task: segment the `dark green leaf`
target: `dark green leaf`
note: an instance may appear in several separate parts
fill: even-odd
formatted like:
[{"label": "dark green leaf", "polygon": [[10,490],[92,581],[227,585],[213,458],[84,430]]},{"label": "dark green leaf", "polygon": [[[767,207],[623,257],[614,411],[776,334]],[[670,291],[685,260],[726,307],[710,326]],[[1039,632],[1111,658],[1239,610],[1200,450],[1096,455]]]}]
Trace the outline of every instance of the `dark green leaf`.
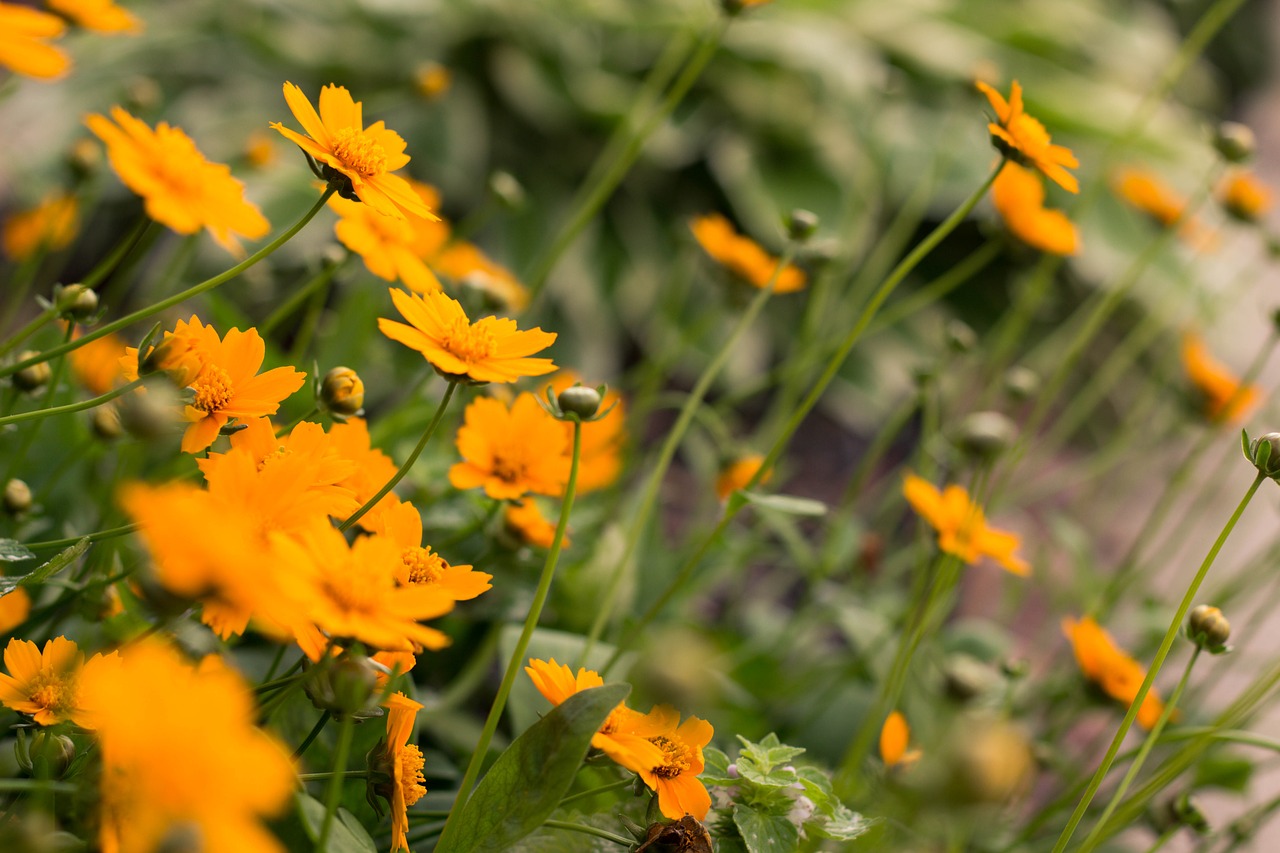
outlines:
[{"label": "dark green leaf", "polygon": [[[324,853],[376,853],[377,848],[374,842],[355,817],[345,809],[340,807],[331,825]],[[318,838],[326,810],[323,803],[306,794],[297,794],[296,798],[304,830],[310,839],[315,842]]]},{"label": "dark green leaf", "polygon": [[590,745],[590,740],[614,708],[625,699],[631,689],[627,684],[615,684],[587,690],[573,695],[522,734],[499,757],[455,819],[448,836],[437,848],[437,853],[485,853],[509,850],[513,844],[537,829],[555,809],[572,782]]},{"label": "dark green leaf", "polygon": [[733,818],[749,853],[793,853],[797,850],[799,842],[798,828],[784,817],[762,814],[742,804],[735,804],[733,811]]},{"label": "dark green leaf", "polygon": [[729,761],[727,755],[714,747],[706,747],[703,751],[705,765],[703,773],[699,774],[699,778],[707,785],[729,786],[737,783],[738,779],[729,775],[728,770]]},{"label": "dark green leaf", "polygon": [[13,539],[4,538],[0,540],[0,562],[15,562],[35,559],[36,555],[19,542]]},{"label": "dark green leaf", "polygon": [[1241,793],[1247,788],[1255,768],[1253,762],[1236,755],[1219,754],[1209,756],[1198,763],[1196,768],[1193,788],[1215,787]]},{"label": "dark green leaf", "polygon": [[15,577],[0,577],[0,595],[6,594],[19,586],[30,586],[38,584],[65,568],[81,556],[91,546],[91,540],[86,536],[75,544],[61,552],[47,562],[26,575]]}]

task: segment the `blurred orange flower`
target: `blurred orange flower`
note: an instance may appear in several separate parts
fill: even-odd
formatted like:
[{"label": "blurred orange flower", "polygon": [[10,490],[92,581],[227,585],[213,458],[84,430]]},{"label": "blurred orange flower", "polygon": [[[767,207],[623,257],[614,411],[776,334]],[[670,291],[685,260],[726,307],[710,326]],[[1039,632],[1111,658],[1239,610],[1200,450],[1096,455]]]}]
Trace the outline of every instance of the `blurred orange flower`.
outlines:
[{"label": "blurred orange flower", "polygon": [[[746,486],[751,480],[764,462],[764,456],[757,454],[748,454],[734,459],[722,467],[716,480],[715,487],[718,498],[722,501],[727,500],[730,495]],[[768,471],[760,478],[760,483],[765,483],[772,477],[772,471]]]},{"label": "blurred orange flower", "polygon": [[1227,176],[1218,188],[1218,198],[1224,209],[1232,216],[1241,221],[1249,223],[1257,222],[1273,205],[1273,192],[1253,174],[1243,170],[1235,170]]},{"label": "blurred orange flower", "polygon": [[13,214],[4,222],[2,240],[5,253],[12,259],[22,261],[41,251],[54,251],[67,247],[74,239],[79,229],[78,203],[74,196],[63,193],[50,193],[36,207]]},{"label": "blurred orange flower", "polygon": [[42,650],[33,642],[12,638],[4,650],[5,673],[0,673],[0,702],[11,709],[30,716],[38,725],[51,725],[68,720],[89,728],[91,722],[86,716],[79,687],[82,676],[104,668],[110,669],[118,664],[118,655],[114,652],[106,656],[96,654],[86,662],[76,643],[61,636],[46,642]]},{"label": "blurred orange flower", "polygon": [[65,16],[83,28],[103,33],[127,33],[136,34],[143,30],[142,22],[135,16],[110,0],[46,0],[48,8]]},{"label": "blurred orange flower", "polygon": [[909,764],[919,759],[922,753],[918,750],[908,751],[910,736],[910,729],[904,716],[900,711],[894,710],[887,717],[882,727],[879,740],[879,749],[882,760],[887,767]]},{"label": "blurred orange flower", "polygon": [[1015,553],[1020,546],[1020,540],[1015,534],[988,527],[982,509],[972,502],[966,490],[958,485],[950,485],[941,491],[927,481],[913,474],[907,474],[904,483],[904,495],[917,513],[938,532],[938,546],[944,552],[956,555],[969,564],[975,564],[983,555],[992,558],[1008,571],[1021,576],[1030,575],[1030,566]]},{"label": "blurred orange flower", "polygon": [[1079,251],[1079,239],[1076,227],[1062,211],[1044,208],[1045,191],[1039,176],[1009,160],[1005,165],[992,186],[992,201],[1009,231],[1021,241],[1034,248],[1057,255],[1073,255]]},{"label": "blurred orange flower", "polygon": [[66,73],[71,66],[71,60],[64,52],[46,43],[46,40],[61,36],[66,30],[64,22],[56,16],[25,6],[0,2],[0,66],[21,75],[42,79],[54,79]]},{"label": "blurred orange flower", "polygon": [[[692,219],[690,228],[699,244],[709,256],[739,278],[758,288],[764,288],[774,275],[780,260],[768,254],[759,244],[747,237],[738,234],[728,220],[720,214],[714,213]],[[773,287],[776,293],[794,292],[803,289],[806,283],[806,277],[803,271],[793,265],[787,265],[778,275]]]},{"label": "blurred orange flower", "polygon": [[[1117,646],[1109,633],[1100,627],[1091,616],[1077,620],[1068,617],[1062,620],[1062,629],[1071,644],[1074,655],[1083,675],[1096,683],[1110,696],[1128,705],[1132,704],[1146,675],[1144,667]],[[1149,731],[1155,724],[1165,707],[1153,687],[1146,696],[1137,716],[1138,723]]]},{"label": "blurred orange flower", "polygon": [[[394,218],[383,215],[371,206],[336,196],[329,199],[329,206],[341,217],[334,227],[336,237],[350,250],[360,255],[369,271],[387,281],[401,281],[412,290],[422,293],[440,289],[441,284],[427,262],[448,237],[448,225],[434,217],[428,219],[413,213],[401,218]],[[439,205],[439,195],[429,186],[409,179],[408,186],[429,208]]]},{"label": "blurred orange flower", "polygon": [[[539,506],[531,497],[526,495],[521,501],[509,503],[504,512],[504,526],[525,543],[542,548],[549,548],[553,545],[556,524],[544,516]],[[562,547],[569,548],[570,542],[567,532],[562,541]]]},{"label": "blurred orange flower", "polygon": [[1255,385],[1242,385],[1238,378],[1224,365],[1211,356],[1203,339],[1193,332],[1189,331],[1183,334],[1181,354],[1183,365],[1190,381],[1203,397],[1205,413],[1210,420],[1232,423],[1240,422],[1261,399],[1261,391]]}]

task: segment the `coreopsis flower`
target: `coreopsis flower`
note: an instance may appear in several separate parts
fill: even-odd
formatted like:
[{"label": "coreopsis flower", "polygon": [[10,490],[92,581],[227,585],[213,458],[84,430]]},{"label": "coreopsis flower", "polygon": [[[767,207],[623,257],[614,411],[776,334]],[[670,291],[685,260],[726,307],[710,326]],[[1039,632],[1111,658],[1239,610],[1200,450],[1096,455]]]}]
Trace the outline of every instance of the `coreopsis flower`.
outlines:
[{"label": "coreopsis flower", "polygon": [[[412,213],[398,219],[383,215],[373,207],[334,195],[328,204],[340,217],[333,227],[338,240],[351,251],[359,254],[370,272],[387,281],[400,281],[412,290],[423,293],[441,288],[440,281],[427,263],[448,237],[448,224],[435,218],[428,219]],[[426,185],[409,179],[409,189],[422,199],[424,206],[435,207],[439,204],[438,194]]]},{"label": "coreopsis flower", "polygon": [[60,636],[46,642],[42,650],[33,642],[12,638],[4,650],[5,673],[0,673],[0,701],[8,708],[30,716],[38,725],[51,725],[66,721],[88,727],[92,723],[86,716],[79,683],[87,675],[101,669],[112,670],[118,663],[118,655],[114,652],[109,655],[96,654],[87,661],[75,642]]},{"label": "coreopsis flower", "polygon": [[110,0],[45,0],[48,8],[64,16],[81,27],[102,33],[140,33],[143,28],[142,22],[135,16]]},{"label": "coreopsis flower", "polygon": [[460,304],[442,292],[434,291],[420,295],[407,293],[393,288],[390,293],[397,309],[410,325],[379,317],[379,328],[384,335],[422,353],[436,371],[447,378],[475,383],[512,382],[524,376],[541,376],[557,369],[551,359],[528,357],[552,345],[557,335],[540,329],[519,330],[514,320],[492,316],[470,322]]},{"label": "coreopsis flower", "polygon": [[8,632],[25,622],[30,613],[31,605],[30,597],[24,588],[18,587],[0,596],[0,633]]},{"label": "coreopsis flower", "polygon": [[17,74],[42,79],[53,79],[61,76],[71,67],[71,60],[64,52],[46,42],[63,34],[66,28],[64,22],[56,16],[25,6],[0,2],[0,66]]},{"label": "coreopsis flower", "polygon": [[[390,457],[372,446],[366,420],[353,417],[347,419],[345,423],[336,423],[331,426],[329,433],[331,445],[341,457],[353,463],[354,472],[338,484],[352,491],[358,504],[362,506],[376,494],[397,472],[397,467]],[[389,492],[359,520],[359,525],[368,530],[378,529],[382,514],[391,511],[403,502],[393,492]]]},{"label": "coreopsis flower", "polygon": [[895,709],[887,717],[882,727],[879,739],[879,751],[882,760],[887,767],[909,764],[919,759],[922,753],[918,750],[908,750],[910,739],[910,729],[903,714]]},{"label": "coreopsis flower", "polygon": [[[173,331],[165,331],[160,343],[146,355],[146,369],[162,371],[168,374],[176,386],[185,388],[192,383],[208,363],[210,349],[218,339],[216,332],[193,315],[190,321],[177,320]],[[124,378],[130,382],[139,378],[138,349],[134,347],[125,347],[123,355],[119,358],[118,365]]]},{"label": "coreopsis flower", "polygon": [[[410,652],[399,652],[381,651],[371,656],[371,660],[380,666],[376,671],[376,688],[381,692],[386,686],[391,674],[403,675],[413,670],[417,663],[416,655]],[[381,668],[386,668],[384,673]]]},{"label": "coreopsis flower", "polygon": [[1112,185],[1114,192],[1125,202],[1149,216],[1162,226],[1169,227],[1178,222],[1186,207],[1186,200],[1165,182],[1148,170],[1131,167],[1119,171],[1113,176]]},{"label": "coreopsis flower", "polygon": [[1242,222],[1254,223],[1273,206],[1273,195],[1271,190],[1250,172],[1242,170],[1233,170],[1218,187],[1218,201],[1229,214]]},{"label": "coreopsis flower", "polygon": [[364,127],[361,102],[355,102],[346,88],[330,84],[321,89],[318,113],[302,90],[291,82],[285,82],[283,89],[286,102],[307,135],[303,135],[274,122],[270,126],[296,144],[335,178],[340,175],[350,184],[349,193],[345,188],[339,193],[348,198],[354,196],[382,214],[399,219],[407,213],[429,218],[433,215],[405,179],[392,173],[408,164],[410,157],[404,153],[406,144],[402,137],[390,130],[380,121]]},{"label": "coreopsis flower", "polygon": [[[641,774],[664,763],[667,755],[660,745],[651,740],[668,733],[673,728],[666,717],[641,714],[619,702],[592,738],[591,745],[600,750],[621,766]],[[547,661],[531,658],[525,670],[539,693],[553,705],[558,706],[574,693],[604,685],[603,679],[597,672],[580,667],[576,675],[569,667],[552,658]]]},{"label": "coreopsis flower", "polygon": [[457,241],[444,246],[432,262],[437,270],[455,281],[461,286],[473,288],[485,296],[488,301],[506,311],[519,312],[529,304],[529,294],[527,288],[505,267],[492,260],[473,244],[463,241]]},{"label": "coreopsis flower", "polygon": [[170,647],[152,638],[127,648],[114,672],[84,675],[81,689],[102,755],[99,847],[105,853],[150,853],[173,845],[207,853],[284,853],[284,848],[259,821],[283,812],[297,783],[287,748],[255,726],[257,712],[250,689],[221,659],[210,655],[198,667],[188,664]]},{"label": "coreopsis flower", "polygon": [[[1117,646],[1110,634],[1091,617],[1085,617],[1079,620],[1068,618],[1062,620],[1062,629],[1071,644],[1074,656],[1084,676],[1099,685],[1106,694],[1128,705],[1132,704],[1146,675],[1145,671],[1139,663]],[[1138,724],[1149,730],[1154,726],[1165,706],[1153,687],[1147,694],[1137,715]]]},{"label": "coreopsis flower", "polygon": [[[621,397],[614,390],[608,390],[600,402],[598,412],[608,412],[599,419],[582,424],[579,469],[576,487],[577,493],[581,494],[609,486],[616,481],[622,466],[622,450],[626,438],[625,431],[626,409]],[[554,377],[538,392],[545,397],[547,387],[556,395],[580,381],[576,373],[565,370]],[[571,464],[573,426],[570,422],[561,422],[566,438],[565,450],[566,460]]]},{"label": "coreopsis flower", "polygon": [[384,705],[388,708],[386,737],[375,750],[373,771],[377,779],[373,785],[374,792],[388,800],[391,807],[392,835],[391,853],[401,850],[408,850],[408,809],[426,794],[423,755],[417,746],[409,743],[414,730],[417,713],[423,706],[400,693],[394,693]]},{"label": "coreopsis flower", "polygon": [[121,108],[113,106],[110,120],[98,113],[87,116],[84,123],[106,144],[110,162],[123,183],[144,199],[147,216],[181,234],[193,234],[203,228],[221,245],[234,254],[241,252],[236,235],[251,239],[262,238],[271,227],[257,207],[245,199],[243,183],[232,177],[229,166],[208,161],[182,129],[161,122],[153,129]]},{"label": "coreopsis flower", "polygon": [[[522,500],[508,504],[504,511],[504,526],[524,543],[542,548],[550,548],[554,542],[556,524],[544,516],[538,504],[529,496],[525,496]],[[562,547],[569,548],[570,542],[567,532],[562,541]]]},{"label": "coreopsis flower", "polygon": [[5,252],[11,259],[19,261],[29,258],[41,251],[54,251],[65,248],[74,240],[79,228],[78,203],[74,196],[62,193],[50,193],[36,207],[13,214],[5,221],[0,239]]},{"label": "coreopsis flower", "polygon": [[1034,248],[1057,255],[1073,255],[1079,251],[1079,239],[1076,227],[1062,211],[1044,208],[1045,191],[1040,178],[1033,172],[1009,160],[1005,164],[992,187],[992,201],[1009,231],[1021,241]]},{"label": "coreopsis flower", "polygon": [[[764,288],[773,276],[779,264],[779,259],[769,254],[757,242],[737,233],[729,221],[722,215],[714,213],[696,218],[690,222],[690,228],[697,242],[710,257],[734,275],[757,288]],[[773,288],[776,293],[794,292],[803,289],[806,283],[806,277],[803,271],[793,265],[788,265],[779,272]]]},{"label": "coreopsis flower", "polygon": [[937,531],[939,550],[958,556],[968,564],[974,564],[983,556],[990,557],[1011,573],[1022,576],[1030,574],[1030,566],[1016,554],[1021,542],[1016,534],[988,527],[981,507],[974,504],[963,487],[954,484],[941,491],[927,481],[913,474],[908,474],[904,482],[904,495],[917,513]]},{"label": "coreopsis flower", "polygon": [[520,393],[509,409],[503,402],[487,397],[478,397],[465,410],[464,423],[457,433],[456,443],[463,460],[449,468],[450,483],[457,489],[483,488],[489,497],[499,500],[520,498],[528,492],[553,496],[561,494],[568,479],[569,467],[565,453],[566,437],[562,424],[547,413],[531,393]]},{"label": "coreopsis flower", "polygon": [[677,820],[688,814],[700,821],[704,820],[711,807],[710,796],[704,784],[697,778],[704,768],[703,748],[709,743],[714,733],[712,726],[707,721],[692,716],[676,726],[680,714],[675,709],[665,706],[659,706],[646,715],[652,724],[664,727],[667,731],[649,740],[662,751],[663,759],[649,768],[638,771],[645,784],[657,792],[659,809],[666,818]]},{"label": "coreopsis flower", "polygon": [[[716,479],[715,488],[719,501],[726,501],[730,495],[746,486],[751,480],[764,462],[764,456],[757,454],[747,454],[736,458],[723,466]],[[768,471],[761,479],[761,483],[767,482],[772,475],[772,471]]]},{"label": "coreopsis flower", "polygon": [[1211,355],[1203,339],[1193,332],[1188,331],[1183,336],[1181,352],[1183,366],[1191,383],[1202,396],[1205,415],[1212,421],[1232,423],[1240,422],[1261,399],[1261,391],[1254,385],[1242,385],[1239,379],[1224,365]]},{"label": "coreopsis flower", "polygon": [[[94,396],[100,396],[111,390],[124,375],[121,360],[125,355],[127,348],[120,337],[112,333],[93,340],[67,354],[72,370],[80,384]],[[136,349],[133,363],[136,369]],[[79,337],[78,330],[74,337]]]},{"label": "coreopsis flower", "polygon": [[434,587],[456,601],[473,599],[491,588],[492,575],[474,570],[471,565],[451,565],[429,547],[422,544],[423,532],[422,518],[417,508],[407,501],[381,515],[380,526],[374,528],[374,532],[385,536],[400,549],[400,564],[397,569],[396,580],[400,585],[424,585]]},{"label": "coreopsis flower", "polygon": [[1017,80],[1011,82],[1010,95],[1008,101],[990,85],[981,81],[976,82],[977,88],[986,95],[999,121],[987,124],[989,132],[1010,158],[1033,167],[1060,186],[1072,193],[1078,193],[1078,181],[1067,169],[1078,168],[1079,162],[1067,147],[1051,144],[1051,138],[1042,123],[1024,111],[1022,89]]}]

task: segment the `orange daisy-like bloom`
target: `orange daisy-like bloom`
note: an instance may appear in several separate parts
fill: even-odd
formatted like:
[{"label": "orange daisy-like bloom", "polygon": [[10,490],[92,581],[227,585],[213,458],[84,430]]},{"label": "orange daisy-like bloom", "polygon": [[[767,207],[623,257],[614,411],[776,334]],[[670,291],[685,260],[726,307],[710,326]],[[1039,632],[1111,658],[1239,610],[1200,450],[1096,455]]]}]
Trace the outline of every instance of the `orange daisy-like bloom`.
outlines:
[{"label": "orange daisy-like bloom", "polygon": [[[591,745],[602,751],[618,764],[637,773],[642,774],[665,762],[666,752],[651,740],[667,733],[673,727],[664,716],[642,715],[619,702],[592,738]],[[603,680],[597,672],[580,667],[575,677],[571,668],[552,659],[548,661],[531,659],[525,671],[541,695],[556,707],[576,693],[603,685]]]},{"label": "orange daisy-like bloom", "polygon": [[19,587],[0,596],[0,633],[8,632],[25,622],[30,613],[31,605],[30,597],[24,588]]},{"label": "orange daisy-like bloom", "polygon": [[1113,190],[1124,201],[1151,217],[1162,226],[1170,227],[1182,217],[1187,201],[1153,173],[1144,169],[1127,168],[1116,172],[1112,182]]},{"label": "orange daisy-like bloom", "polygon": [[944,552],[956,555],[969,564],[974,564],[983,556],[988,556],[1012,573],[1022,576],[1030,574],[1030,566],[1015,553],[1020,546],[1020,540],[1015,534],[988,527],[982,509],[973,503],[963,487],[954,484],[941,491],[927,481],[913,474],[908,474],[904,482],[904,495],[917,513],[938,532],[938,546]]},{"label": "orange daisy-like bloom", "polygon": [[1016,79],[1011,84],[1010,96],[1008,101],[991,86],[981,81],[976,82],[977,88],[986,95],[999,123],[988,123],[988,129],[992,136],[1011,157],[1034,167],[1051,180],[1070,192],[1078,193],[1078,180],[1066,169],[1079,167],[1079,162],[1070,150],[1062,146],[1051,144],[1051,138],[1042,123],[1024,112],[1022,88]]},{"label": "orange daisy-like bloom", "polygon": [[903,714],[895,709],[888,716],[883,724],[879,739],[879,749],[882,760],[887,767],[909,764],[919,759],[922,753],[918,750],[908,751],[910,736],[910,729]]},{"label": "orange daisy-like bloom", "polygon": [[85,123],[106,145],[110,162],[123,183],[144,199],[147,216],[181,234],[194,234],[202,228],[207,229],[217,242],[233,254],[241,252],[235,234],[253,240],[268,234],[270,226],[257,207],[245,200],[243,183],[232,177],[228,166],[208,161],[184,131],[160,121],[154,130],[119,107],[112,107],[111,120],[96,114],[86,116]]},{"label": "orange daisy-like bloom", "polygon": [[[622,449],[625,442],[625,404],[616,392],[609,389],[601,400],[599,412],[609,412],[603,418],[582,424],[578,479],[576,485],[577,493],[582,494],[612,485],[617,479],[622,467]],[[545,398],[545,387],[549,387],[556,395],[580,381],[576,373],[567,370],[555,376],[540,392]],[[571,464],[573,433],[573,424],[561,421],[566,438],[565,449],[566,465]]]},{"label": "orange daisy-like bloom", "polygon": [[[764,462],[764,456],[757,454],[749,454],[734,459],[722,468],[716,480],[715,487],[718,498],[722,501],[727,500],[730,495],[746,486],[751,480]],[[772,471],[768,471],[761,479],[759,483],[765,483],[772,477]]]},{"label": "orange daisy-like bloom", "polygon": [[473,599],[491,588],[492,575],[476,571],[469,565],[451,565],[429,547],[422,545],[423,527],[421,514],[411,503],[403,502],[381,516],[381,526],[374,528],[375,532],[384,535],[400,548],[401,563],[395,579],[402,585],[425,585],[438,589],[456,601]]},{"label": "orange daisy-like bloom", "polygon": [[1243,385],[1233,373],[1210,354],[1204,340],[1189,330],[1183,336],[1181,353],[1183,365],[1190,381],[1203,396],[1205,413],[1210,420],[1231,423],[1240,422],[1261,400],[1261,391],[1255,385]]},{"label": "orange daisy-like bloom", "polygon": [[709,743],[714,733],[712,726],[707,721],[691,716],[678,726],[679,714],[674,708],[659,706],[646,715],[652,724],[666,729],[665,733],[649,739],[663,754],[662,761],[638,772],[647,785],[657,792],[660,811],[667,818],[677,820],[688,814],[701,821],[705,819],[711,805],[710,796],[704,784],[697,778],[704,768],[703,748]]},{"label": "orange daisy-like bloom", "polygon": [[410,325],[382,318],[377,322],[384,335],[422,353],[429,363],[446,378],[477,383],[512,382],[522,377],[544,375],[557,369],[551,359],[528,357],[552,345],[557,335],[540,329],[519,330],[514,320],[489,316],[471,323],[459,303],[442,292],[434,291],[421,295],[409,294],[394,288],[389,291],[397,309]]},{"label": "orange daisy-like bloom", "polygon": [[72,62],[64,52],[46,43],[46,40],[61,36],[66,30],[64,22],[56,16],[24,6],[0,2],[0,66],[21,75],[42,79],[53,79],[61,76],[69,70]]},{"label": "orange daisy-like bloom", "polygon": [[[353,417],[342,423],[334,423],[329,432],[330,444],[341,457],[353,463],[354,472],[338,484],[353,491],[358,506],[362,506],[376,494],[397,472],[397,467],[390,457],[372,446],[366,420]],[[393,492],[389,492],[368,512],[359,520],[359,525],[368,530],[380,529],[381,516],[403,503]]]},{"label": "orange daisy-like bloom", "polygon": [[[690,222],[690,228],[699,244],[710,257],[737,277],[758,288],[764,288],[773,277],[779,264],[779,259],[769,254],[756,242],[737,233],[729,221],[722,215],[713,213],[696,218]],[[788,265],[777,274],[773,292],[780,293],[794,292],[803,289],[806,283],[806,277],[803,271],[793,265]]]},{"label": "orange daisy-like bloom", "polygon": [[[538,504],[529,496],[525,496],[521,501],[508,504],[504,512],[504,526],[522,541],[530,545],[546,549],[550,548],[554,542],[556,524],[544,516]],[[567,534],[562,538],[562,547],[568,548],[571,543]]]},{"label": "orange daisy-like bloom", "polygon": [[1009,231],[1021,241],[1034,248],[1057,255],[1073,255],[1079,251],[1079,239],[1076,227],[1063,212],[1044,208],[1045,191],[1039,176],[1011,161],[1005,164],[992,187],[992,201]]},{"label": "orange daisy-like bloom", "polygon": [[1249,171],[1235,170],[1218,186],[1218,200],[1229,215],[1243,222],[1254,223],[1273,206],[1273,195],[1271,190]]},{"label": "orange daisy-like bloom", "polygon": [[483,294],[489,302],[507,311],[518,312],[528,306],[529,292],[508,269],[489,258],[478,247],[468,242],[460,241],[446,245],[432,261],[436,268],[461,286],[473,288]]},{"label": "orange daisy-like bloom", "polygon": [[294,116],[306,132],[305,136],[276,123],[270,125],[333,173],[340,174],[350,183],[350,192],[377,211],[392,218],[403,218],[406,213],[429,218],[433,215],[403,177],[392,174],[406,165],[411,158],[404,153],[406,144],[402,137],[390,130],[380,121],[364,127],[361,102],[355,102],[346,88],[331,84],[322,88],[317,112],[301,89],[287,81],[283,88],[285,98]]},{"label": "orange daisy-like bloom", "polygon": [[103,33],[140,33],[143,28],[142,22],[132,14],[109,0],[46,0],[47,6],[52,10],[65,16],[81,27]]},{"label": "orange daisy-like bloom", "polygon": [[[440,283],[428,265],[428,260],[448,237],[448,226],[442,221],[413,214],[400,218],[387,217],[370,206],[334,195],[328,205],[341,216],[334,229],[337,237],[347,248],[361,256],[368,270],[375,275],[388,281],[401,281],[412,290],[423,293],[440,289]],[[409,179],[408,185],[426,206],[434,208],[439,204],[438,194],[426,185]]]},{"label": "orange daisy-like bloom", "polygon": [[14,638],[9,641],[4,653],[5,673],[0,673],[0,702],[11,709],[30,716],[38,725],[51,725],[69,720],[83,726],[91,725],[86,717],[79,689],[80,680],[86,674],[101,669],[110,669],[118,664],[118,654],[95,655],[86,662],[76,643],[61,636],[48,641],[42,651],[35,643]]},{"label": "orange daisy-like bloom", "polygon": [[520,498],[528,492],[553,496],[561,494],[568,479],[569,467],[565,453],[566,436],[561,423],[547,413],[532,394],[526,392],[519,395],[510,408],[494,398],[479,397],[466,408],[463,425],[457,433],[456,446],[464,461],[453,465],[448,473],[451,484],[458,489],[483,487],[489,497],[500,500]]},{"label": "orange daisy-like bloom", "polygon": [[202,853],[284,853],[284,848],[259,820],[283,812],[298,781],[286,747],[254,726],[257,712],[251,693],[240,677],[214,655],[195,668],[171,648],[152,638],[129,647],[112,673],[84,673],[82,692],[101,752],[100,846],[103,853],[148,853],[162,849],[175,838],[195,837]]},{"label": "orange daisy-like bloom", "polygon": [[79,225],[78,204],[74,196],[61,193],[48,194],[35,208],[14,214],[5,221],[0,239],[6,254],[12,259],[22,261],[41,251],[56,251],[69,245],[77,234]]},{"label": "orange daisy-like bloom", "polygon": [[407,832],[409,819],[407,810],[426,794],[423,755],[417,746],[408,742],[413,734],[417,713],[424,706],[397,692],[388,698],[387,733],[379,758],[385,781],[374,786],[375,792],[387,799],[391,805],[392,837],[391,853],[401,850],[408,850]]},{"label": "orange daisy-like bloom", "polygon": [[[68,353],[72,369],[78,381],[93,395],[99,396],[111,390],[123,376],[123,372],[121,359],[126,355],[127,349],[122,339],[113,333],[96,339]],[[136,369],[136,348],[133,363]],[[79,337],[78,330],[75,337]]]},{"label": "orange daisy-like bloom", "polygon": [[[1100,686],[1106,694],[1128,705],[1132,704],[1146,675],[1142,666],[1116,645],[1110,634],[1098,625],[1092,617],[1085,617],[1079,620],[1064,618],[1061,624],[1064,633],[1072,645],[1073,653],[1083,675]],[[1154,689],[1149,690],[1137,715],[1138,723],[1149,730],[1155,725],[1164,708],[1164,704]]]}]

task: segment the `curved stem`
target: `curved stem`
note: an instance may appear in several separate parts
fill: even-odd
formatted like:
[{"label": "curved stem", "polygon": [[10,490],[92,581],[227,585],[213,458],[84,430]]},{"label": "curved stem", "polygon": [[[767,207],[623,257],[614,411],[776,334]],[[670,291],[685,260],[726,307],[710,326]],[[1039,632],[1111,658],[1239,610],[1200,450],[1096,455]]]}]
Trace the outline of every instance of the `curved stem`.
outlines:
[{"label": "curved stem", "polygon": [[33,334],[57,316],[53,309],[46,309],[40,313],[27,324],[18,331],[0,347],[0,356],[17,347],[20,343]]},{"label": "curved stem", "polygon": [[260,334],[265,338],[307,300],[312,293],[324,287],[347,262],[351,258],[349,254],[337,263],[326,263],[322,269],[308,281],[298,288],[264,320],[257,327]]},{"label": "curved stem", "polygon": [[[293,753],[292,757],[296,761],[301,757],[320,734],[328,723],[332,718],[332,711],[326,710],[318,720],[303,741]],[[320,774],[306,774],[306,776],[319,776]],[[303,774],[299,778],[306,778]],[[331,774],[323,774],[326,777]]]},{"label": "curved stem", "polygon": [[44,408],[2,417],[0,417],[0,426],[8,424],[41,419],[47,417],[77,412],[95,408],[119,397],[140,386],[144,382],[141,378],[97,397],[88,400],[56,407]]},{"label": "curved stem", "polygon": [[0,368],[0,377],[11,375],[20,370],[64,354],[215,288],[234,278],[277,250],[300,231],[324,206],[334,190],[328,187],[311,209],[291,227],[274,240],[238,264],[218,275],[172,296],[102,326],[74,340],[50,349],[30,358]]},{"label": "curved stem", "polygon": [[326,853],[328,840],[333,821],[339,806],[354,727],[354,718],[349,715],[341,722],[335,754],[333,774],[329,781],[326,798],[325,813],[315,847],[315,853]]},{"label": "curved stem", "polygon": [[546,827],[577,832],[609,840],[629,848],[634,847],[636,843],[634,839],[628,838],[593,826],[557,820],[545,820],[542,825]]}]

